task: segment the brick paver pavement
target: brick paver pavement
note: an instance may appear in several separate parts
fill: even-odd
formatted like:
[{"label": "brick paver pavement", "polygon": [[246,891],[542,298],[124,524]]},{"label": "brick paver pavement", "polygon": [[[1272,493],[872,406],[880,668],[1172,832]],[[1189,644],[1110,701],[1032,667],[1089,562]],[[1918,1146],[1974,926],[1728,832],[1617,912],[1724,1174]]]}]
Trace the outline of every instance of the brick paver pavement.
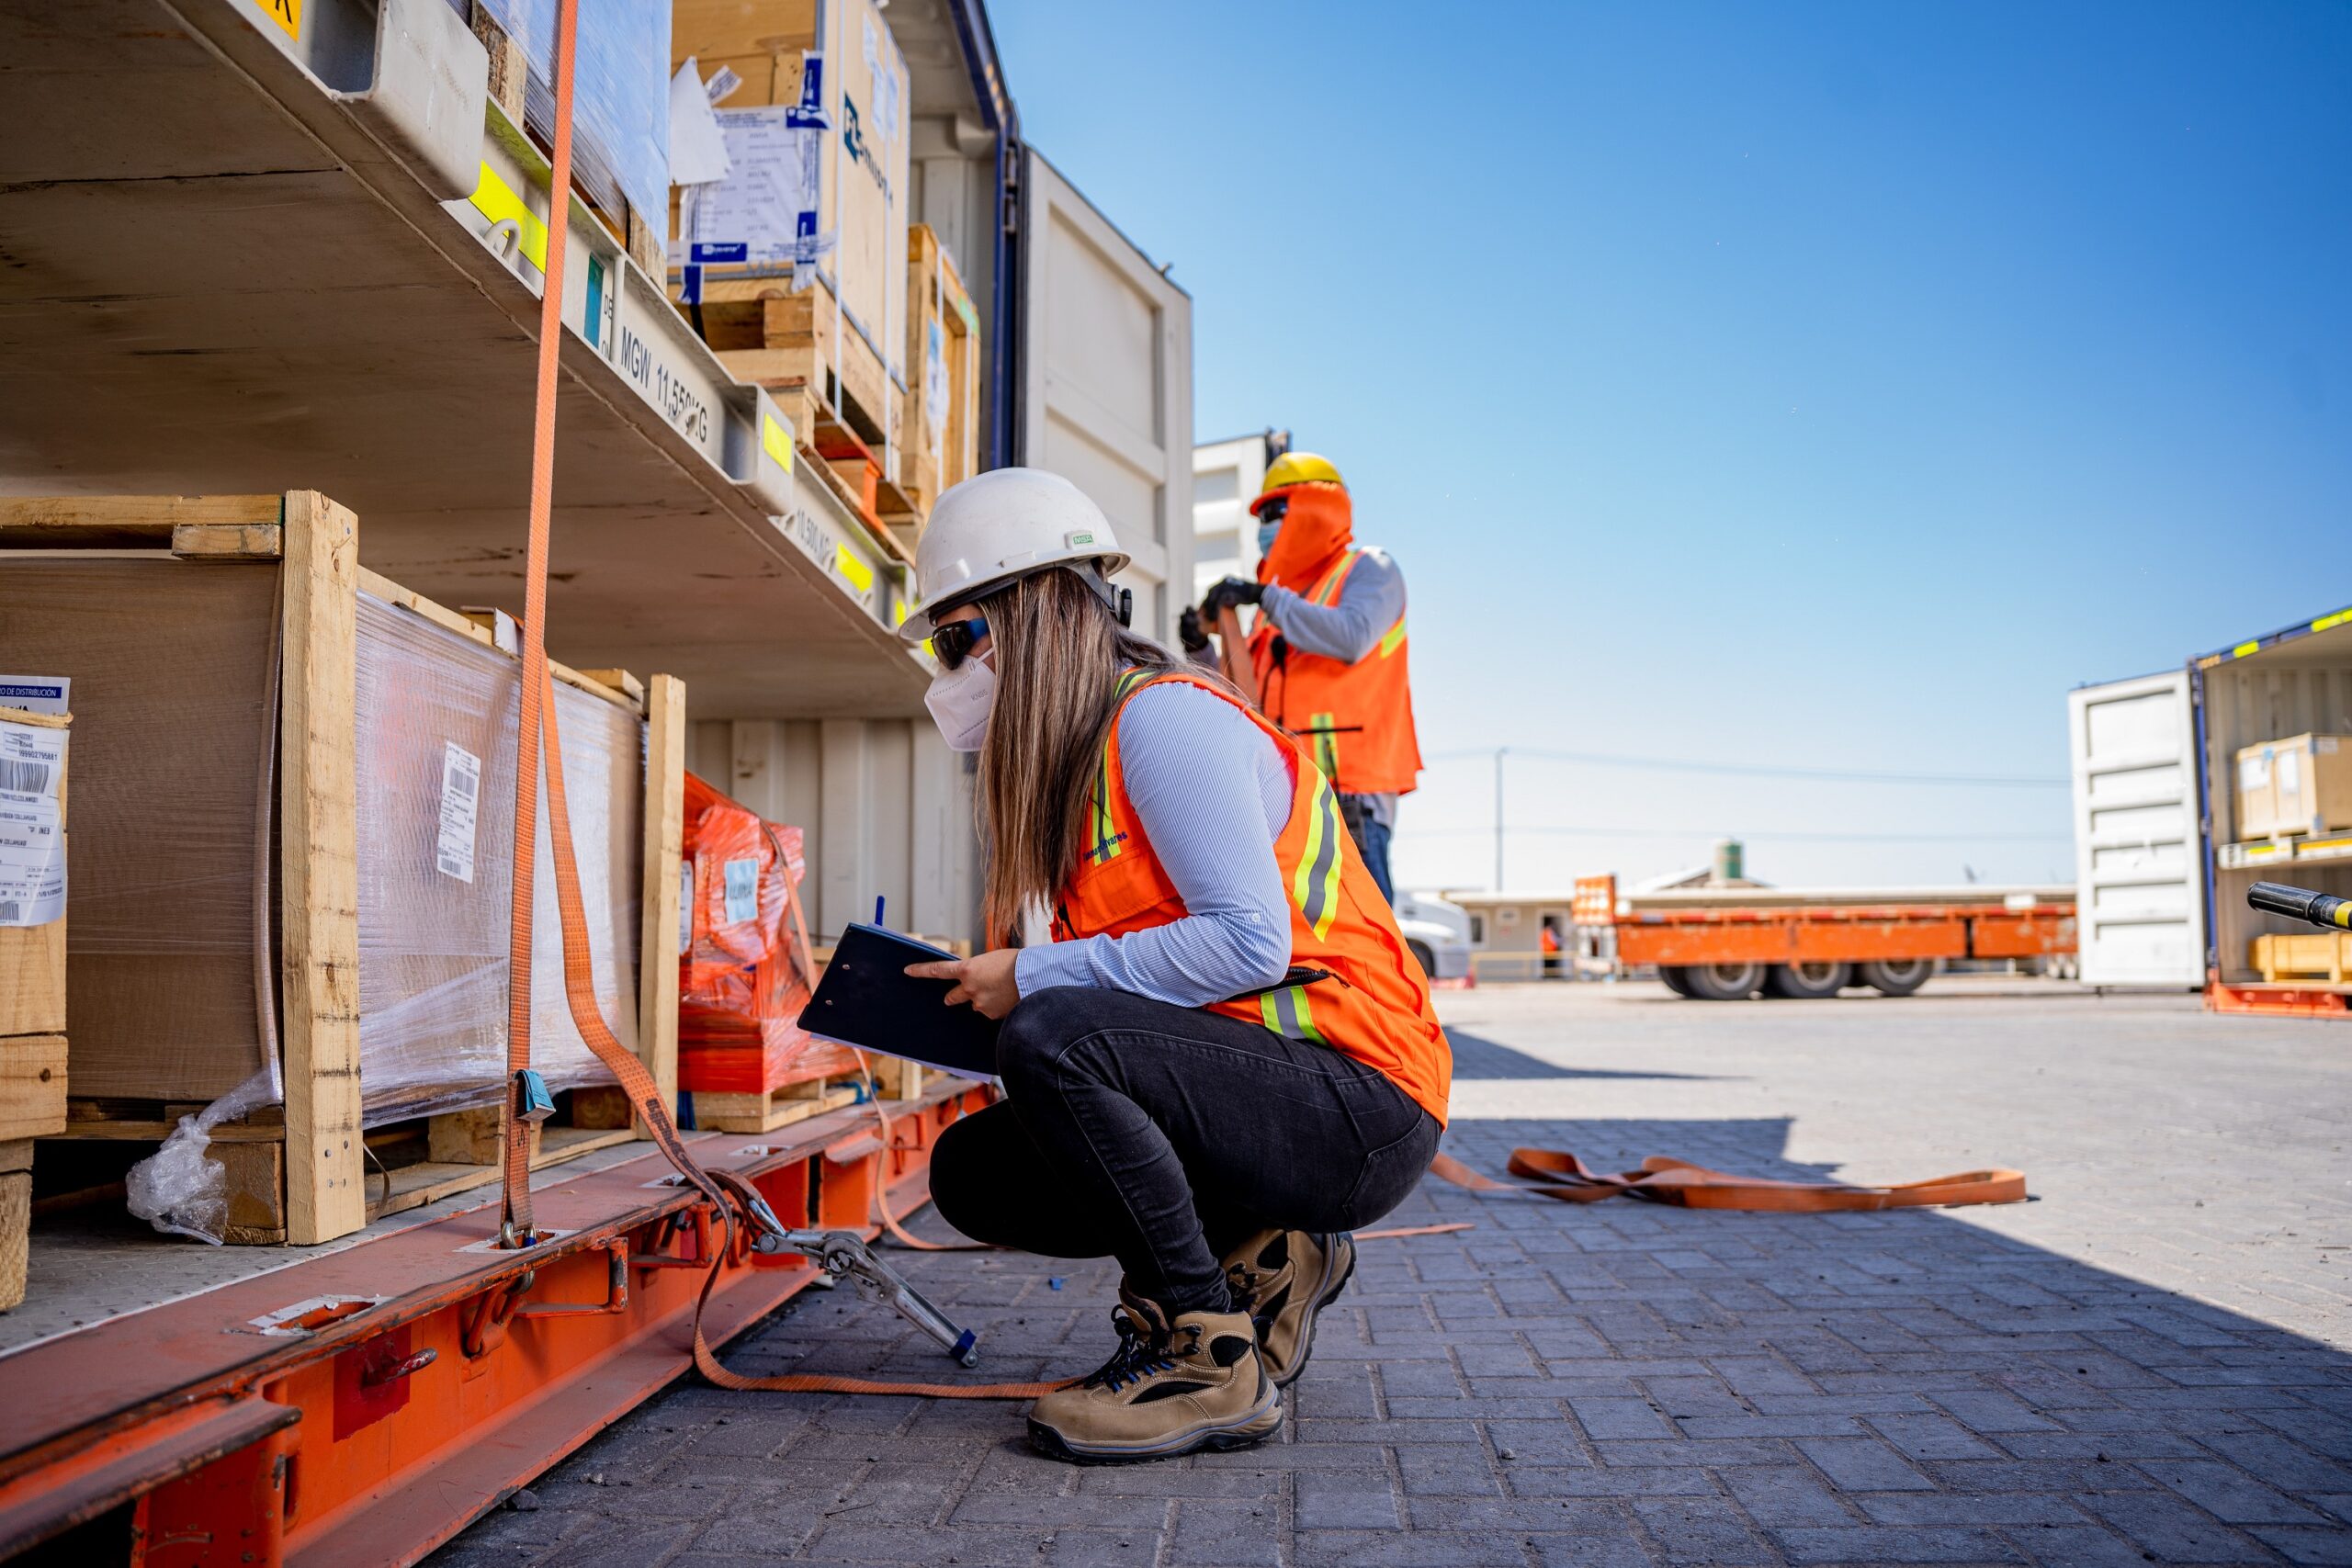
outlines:
[{"label": "brick paver pavement", "polygon": [[[1280,1439],[1241,1453],[1131,1467],[1074,1469],[1027,1450],[1016,1405],[913,1400],[736,1395],[682,1382],[538,1483],[531,1509],[493,1513],[435,1560],[446,1564],[732,1563],[1551,1564],[1921,1562],[2352,1562],[2352,1361],[2346,1358],[2352,1029],[2214,1019],[2177,998],[2121,999],[1951,981],[1910,1001],[1697,1005],[1639,987],[1506,987],[1443,998],[1463,1067],[1449,1148],[1492,1171],[1514,1143],[1549,1144],[1611,1164],[1666,1152],[1756,1173],[1915,1177],[2002,1160],[2028,1168],[2041,1202],[1996,1211],[1821,1216],[1707,1214],[1616,1201],[1592,1207],[1481,1200],[1428,1184],[1393,1223],[1475,1218],[1468,1233],[1365,1244],[1355,1286],[1328,1314]],[[990,1378],[1083,1371],[1109,1349],[1110,1269],[1003,1255],[910,1258],[910,1270],[982,1332]],[[731,1352],[745,1371],[804,1368],[935,1378],[944,1363],[885,1311],[841,1294],[808,1298]]]}]

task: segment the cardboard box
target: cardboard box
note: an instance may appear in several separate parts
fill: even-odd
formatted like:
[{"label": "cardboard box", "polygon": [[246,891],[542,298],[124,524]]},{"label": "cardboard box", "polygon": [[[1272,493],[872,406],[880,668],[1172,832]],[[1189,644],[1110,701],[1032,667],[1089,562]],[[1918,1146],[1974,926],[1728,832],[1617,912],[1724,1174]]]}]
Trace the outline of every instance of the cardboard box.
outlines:
[{"label": "cardboard box", "polygon": [[[856,411],[849,424],[877,448],[896,443],[897,388],[905,384],[907,239],[910,134],[908,68],[879,5],[862,0],[674,0],[671,33],[672,69],[692,57],[706,83],[723,68],[741,81],[716,105],[735,167],[727,180],[699,187],[680,210],[673,283],[684,298],[699,299],[707,336],[718,346],[748,355],[728,363],[737,376],[763,384],[819,380],[829,370]],[[775,279],[793,279],[796,259],[821,299],[775,287]],[[793,321],[766,320],[762,306],[771,298],[797,306]]]},{"label": "cardboard box", "polygon": [[2235,756],[2236,837],[2248,840],[2293,835],[2317,836],[2352,829],[2352,738],[2308,734],[2242,748]]}]

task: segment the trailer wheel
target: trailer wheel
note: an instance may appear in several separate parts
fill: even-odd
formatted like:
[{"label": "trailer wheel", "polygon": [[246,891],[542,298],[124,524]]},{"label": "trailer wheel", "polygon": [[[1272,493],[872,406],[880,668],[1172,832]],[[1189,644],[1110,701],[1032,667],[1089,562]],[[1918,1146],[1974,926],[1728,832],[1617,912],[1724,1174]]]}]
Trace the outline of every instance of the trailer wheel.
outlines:
[{"label": "trailer wheel", "polygon": [[1687,976],[1682,965],[1657,965],[1657,977],[1672,991],[1680,997],[1689,998],[1693,996]]},{"label": "trailer wheel", "polygon": [[1919,990],[1934,972],[1934,960],[1923,958],[1863,961],[1858,967],[1857,976],[1860,983],[1890,997],[1908,996]]},{"label": "trailer wheel", "polygon": [[1851,968],[1845,963],[1832,961],[1805,961],[1792,964],[1770,965],[1763,984],[1766,997],[1797,999],[1818,999],[1835,998],[1851,980]]},{"label": "trailer wheel", "polygon": [[1422,967],[1426,976],[1435,978],[1435,964],[1433,952],[1427,944],[1416,939],[1408,939],[1407,944],[1408,951],[1417,963]]},{"label": "trailer wheel", "polygon": [[1745,999],[1753,996],[1764,983],[1768,965],[1758,962],[1689,965],[1684,968],[1683,975],[1690,995],[1697,999],[1714,1000]]}]

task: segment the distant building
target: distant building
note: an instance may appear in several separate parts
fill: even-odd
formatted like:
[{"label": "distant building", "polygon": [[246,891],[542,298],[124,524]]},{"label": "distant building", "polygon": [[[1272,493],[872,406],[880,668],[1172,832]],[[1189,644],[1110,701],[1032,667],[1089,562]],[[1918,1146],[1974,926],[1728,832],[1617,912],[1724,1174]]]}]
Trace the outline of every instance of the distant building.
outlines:
[{"label": "distant building", "polygon": [[1198,604],[1207,589],[1228,575],[1254,578],[1259,554],[1256,545],[1256,520],[1246,508],[1262,488],[1264,476],[1274,458],[1289,451],[1290,434],[1270,429],[1262,433],[1196,446],[1193,450],[1193,542],[1194,586],[1192,603]]}]

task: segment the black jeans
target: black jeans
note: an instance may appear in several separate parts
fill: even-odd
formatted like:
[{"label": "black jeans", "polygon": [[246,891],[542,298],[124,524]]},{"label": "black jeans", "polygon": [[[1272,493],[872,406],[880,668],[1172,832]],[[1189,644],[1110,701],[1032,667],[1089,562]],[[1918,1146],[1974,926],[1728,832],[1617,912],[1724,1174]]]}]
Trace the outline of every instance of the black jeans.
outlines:
[{"label": "black jeans", "polygon": [[1327,1046],[1288,1039],[1256,1024],[1105,988],[1054,987],[1023,998],[1003,1022],[998,1061],[1008,1099],[944,1129],[933,1151],[931,1189],[941,1215],[972,1238],[1043,1255],[1072,1258],[1116,1256],[1132,1289],[1174,1313],[1231,1310],[1220,1257],[1260,1228],[1346,1231],[1374,1223],[1412,1191],[1438,1147],[1439,1122],[1385,1076]]}]

